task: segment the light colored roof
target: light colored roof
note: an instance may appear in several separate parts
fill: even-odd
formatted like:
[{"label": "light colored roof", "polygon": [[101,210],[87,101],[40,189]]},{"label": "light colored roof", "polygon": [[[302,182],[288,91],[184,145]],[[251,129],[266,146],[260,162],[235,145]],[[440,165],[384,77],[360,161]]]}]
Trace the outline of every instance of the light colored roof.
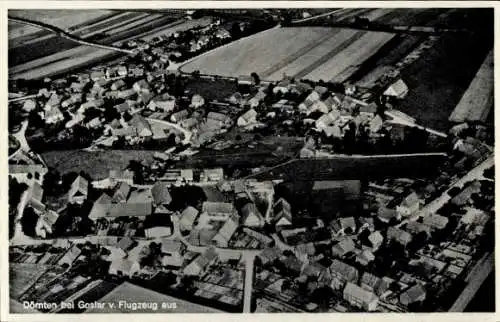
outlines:
[{"label": "light colored roof", "polygon": [[334,272],[341,275],[342,276],[346,279],[349,280],[355,279],[358,273],[357,269],[354,267],[336,259],[334,259],[331,264],[329,268],[330,272],[332,273]]},{"label": "light colored roof", "polygon": [[352,239],[350,238],[346,238],[341,241],[335,245],[333,246],[332,250],[338,255],[342,256],[349,252],[353,251],[357,248],[356,247]]},{"label": "light colored roof", "polygon": [[404,245],[405,245],[410,242],[412,238],[411,234],[403,230],[392,226],[388,228],[387,232],[387,236],[389,239],[393,239]]},{"label": "light colored roof", "polygon": [[188,206],[182,211],[181,216],[180,222],[183,224],[192,225],[194,222],[199,213],[199,211],[195,208],[191,206]]},{"label": "light colored roof", "polygon": [[344,290],[344,294],[346,294],[355,298],[363,302],[364,303],[370,303],[377,299],[377,296],[373,293],[369,291],[363,289],[355,284],[348,282]]},{"label": "light colored roof", "polygon": [[203,212],[212,213],[226,213],[230,214],[235,212],[235,209],[233,204],[231,203],[217,202],[204,201],[202,206],[202,210]]},{"label": "light colored roof", "polygon": [[184,247],[182,242],[178,240],[174,240],[163,238],[161,241],[161,248],[163,253],[173,253],[175,252],[180,253],[183,248]]},{"label": "light colored roof", "polygon": [[129,170],[110,170],[109,175],[110,178],[114,179],[129,180],[133,180],[134,176],[134,172]]},{"label": "light colored roof", "polygon": [[153,200],[152,190],[149,188],[140,188],[131,191],[127,201],[127,203],[152,203],[154,199]]},{"label": "light colored roof", "polygon": [[69,192],[69,196],[73,196],[78,192],[84,195],[87,195],[88,191],[88,181],[84,178],[79,175],[73,182],[71,186],[71,188]]},{"label": "light colored roof", "polygon": [[243,120],[247,121],[247,122],[251,120],[257,116],[257,112],[253,109],[250,109],[242,115],[240,116]]},{"label": "light colored roof", "polygon": [[448,218],[437,214],[430,214],[426,216],[425,215],[423,222],[424,224],[440,229],[444,228],[448,223]]},{"label": "light colored roof", "polygon": [[389,87],[384,93],[384,95],[402,97],[406,95],[409,89],[405,83],[402,79],[398,79],[396,82],[389,86]]},{"label": "light colored roof", "polygon": [[242,220],[244,224],[248,221],[253,219],[254,220],[258,220],[258,221],[263,223],[264,219],[254,203],[247,203],[242,207],[241,212],[242,216]]},{"label": "light colored roof", "polygon": [[404,302],[412,303],[419,300],[421,297],[425,297],[426,293],[426,292],[422,285],[418,284],[415,285],[411,287],[400,295],[400,300],[401,302],[406,301]]},{"label": "light colored roof", "polygon": [[239,226],[239,218],[235,215],[231,216],[231,218],[230,216],[221,228],[218,233],[214,238],[221,238],[225,240],[225,241],[229,241],[230,239],[236,231]]},{"label": "light colored roof", "polygon": [[113,202],[117,202],[126,201],[130,192],[131,188],[130,185],[125,182],[120,182],[119,184],[118,182],[117,188],[114,193],[112,198]]},{"label": "light colored roof", "polygon": [[164,182],[159,181],[154,184],[152,188],[152,193],[154,201],[157,204],[169,204],[172,200],[168,187],[168,184]]}]

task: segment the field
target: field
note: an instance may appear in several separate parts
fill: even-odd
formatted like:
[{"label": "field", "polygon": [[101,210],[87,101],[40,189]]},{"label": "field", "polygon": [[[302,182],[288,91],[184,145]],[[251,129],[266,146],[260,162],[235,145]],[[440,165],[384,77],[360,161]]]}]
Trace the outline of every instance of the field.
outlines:
[{"label": "field", "polygon": [[53,151],[41,153],[48,166],[56,169],[61,173],[78,172],[83,171],[89,174],[95,180],[107,178],[110,169],[121,170],[126,168],[131,160],[151,162],[155,151],[143,150],[110,150],[90,152],[79,150],[72,150],[70,151]]},{"label": "field", "polygon": [[474,78],[492,45],[492,39],[487,35],[480,36],[476,34],[446,34],[420,58],[401,72],[402,79],[406,82],[410,92],[397,108],[403,112],[417,119],[417,123],[438,130],[446,130],[449,126],[449,117]]},{"label": "field", "polygon": [[[203,74],[213,74],[236,77],[256,72],[262,79],[274,81],[282,79],[283,75],[314,80],[341,80],[350,76],[349,71],[355,72],[356,67],[392,38],[394,34],[377,32],[361,31],[324,27],[294,27],[292,28],[275,28],[235,42],[201,56],[183,65],[180,70],[188,73],[198,70]],[[281,44],[276,47],[272,44]]]},{"label": "field", "polygon": [[[106,59],[110,59],[121,54],[114,51],[78,45],[73,48],[57,52],[53,54],[26,62],[9,68],[9,76],[14,78],[37,79],[63,73],[89,65]],[[113,45],[131,38],[141,38],[149,40],[159,35],[166,35],[174,33],[176,31],[189,29],[195,26],[204,26],[210,23],[212,19],[203,18],[202,19],[174,22],[170,24],[156,26],[152,29],[146,25],[141,28],[134,28],[133,33],[129,30],[126,30],[108,37],[108,41],[114,41]],[[148,27],[149,31],[141,31],[141,29]],[[161,19],[170,19],[168,16]]]},{"label": "field", "polygon": [[449,120],[452,122],[477,121],[485,121],[492,106],[494,93],[493,92],[494,77],[493,72],[493,52],[490,51],[471,84],[450,116]]}]

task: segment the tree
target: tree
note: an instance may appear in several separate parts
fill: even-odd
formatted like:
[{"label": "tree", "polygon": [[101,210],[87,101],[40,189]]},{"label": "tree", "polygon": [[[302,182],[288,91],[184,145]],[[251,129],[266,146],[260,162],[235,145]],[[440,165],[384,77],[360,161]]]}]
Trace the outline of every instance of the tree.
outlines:
[{"label": "tree", "polygon": [[260,78],[257,73],[253,72],[251,74],[252,79],[253,77],[254,83],[255,85],[259,85],[261,81]]},{"label": "tree", "polygon": [[242,29],[241,31],[240,25],[238,22],[234,22],[231,27],[229,33],[230,31],[231,36],[233,39],[237,39],[241,38],[242,34]]},{"label": "tree", "polygon": [[36,237],[36,232],[35,228],[39,217],[32,207],[28,207],[24,209],[23,216],[21,219],[21,223],[22,229],[25,235],[32,237]]}]

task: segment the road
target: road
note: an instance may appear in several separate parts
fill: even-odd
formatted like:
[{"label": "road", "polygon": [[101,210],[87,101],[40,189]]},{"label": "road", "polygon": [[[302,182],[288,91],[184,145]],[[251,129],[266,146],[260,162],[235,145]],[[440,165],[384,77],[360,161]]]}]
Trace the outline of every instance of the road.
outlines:
[{"label": "road", "polygon": [[452,198],[448,195],[448,191],[453,188],[456,187],[462,188],[465,183],[477,179],[482,179],[484,170],[494,165],[494,155],[490,155],[486,160],[470,171],[464,176],[451,185],[449,187],[442,195],[430,202],[417,212],[401,222],[398,226],[402,226],[410,221],[414,221],[418,219],[419,216],[426,216],[435,213],[445,204]]},{"label": "road", "polygon": [[463,312],[467,306],[488,276],[492,272],[494,264],[493,254],[488,253],[482,258],[478,262],[471,271],[465,280],[469,283],[467,285],[450,309],[449,312]]},{"label": "road", "polygon": [[331,15],[339,12],[351,10],[353,9],[348,9],[342,8],[340,9],[336,9],[323,14],[317,15],[310,17],[302,19],[294,20],[292,20],[292,23],[300,23],[310,21],[321,18],[330,16]]}]

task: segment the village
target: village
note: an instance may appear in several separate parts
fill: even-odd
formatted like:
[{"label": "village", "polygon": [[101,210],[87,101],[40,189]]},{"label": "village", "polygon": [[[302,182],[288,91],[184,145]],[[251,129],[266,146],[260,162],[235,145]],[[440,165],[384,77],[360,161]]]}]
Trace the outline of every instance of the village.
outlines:
[{"label": "village", "polygon": [[[9,260],[11,270],[27,268],[18,281],[11,281],[11,301],[45,303],[119,301],[124,294],[170,302],[174,300],[190,312],[445,312],[453,308],[464,289],[479,286],[492,270],[494,225],[494,161],[491,128],[478,122],[456,121],[447,131],[432,129],[399,109],[411,90],[399,72],[386,77],[384,86],[364,87],[349,82],[315,81],[284,75],[278,82],[265,79],[255,72],[235,77],[183,71],[180,67],[214,49],[275,26],[271,20],[260,29],[253,23],[216,20],[208,25],[149,40],[130,40],[122,46],[136,51],[134,55],[40,82],[38,87],[23,86],[21,81],[11,85],[23,99],[9,103],[9,152]],[[111,159],[106,167],[81,168],[66,159],[78,171],[64,171],[47,163],[45,152],[71,150],[93,153],[147,151],[152,157],[132,161],[120,168]],[[403,176],[389,168],[363,177],[361,160],[370,157],[403,164],[416,156],[440,161],[435,170]],[[340,174],[305,180],[296,175],[306,168],[321,177],[321,163],[338,158],[349,160],[353,165],[328,167]],[[100,308],[85,306],[63,307],[58,305],[41,308],[42,313],[104,312]]]}]

